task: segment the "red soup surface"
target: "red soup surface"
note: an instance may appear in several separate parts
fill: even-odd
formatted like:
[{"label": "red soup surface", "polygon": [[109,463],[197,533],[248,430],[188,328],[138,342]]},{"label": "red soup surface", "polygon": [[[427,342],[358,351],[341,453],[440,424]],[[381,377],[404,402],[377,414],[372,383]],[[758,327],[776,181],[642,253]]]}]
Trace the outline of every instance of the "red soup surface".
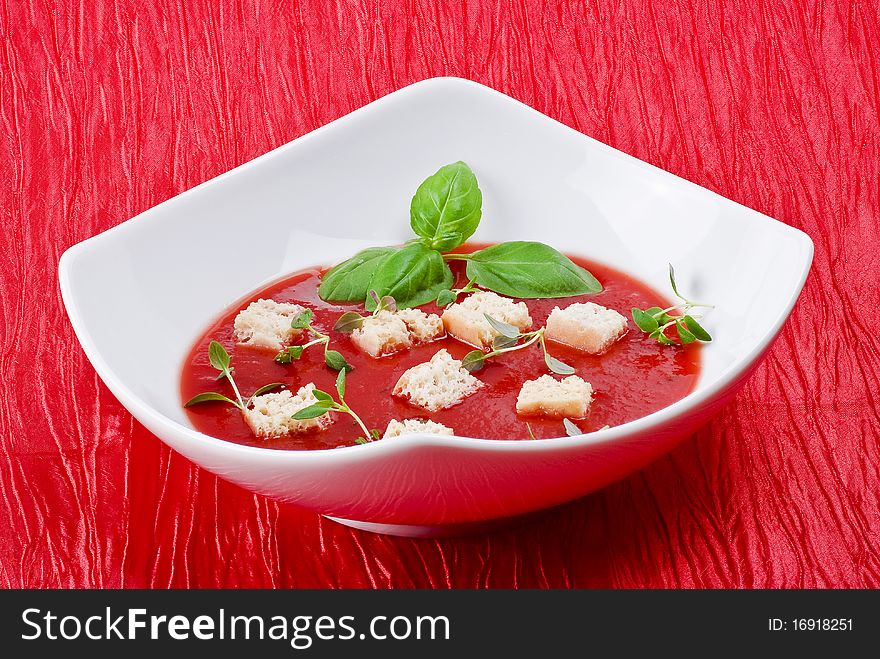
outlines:
[{"label": "red soup surface", "polygon": [[[325,366],[320,345],[307,349],[300,360],[282,366],[273,361],[276,352],[235,345],[233,323],[237,313],[255,299],[266,298],[299,304],[314,311],[313,326],[331,336],[331,347],[342,352],[354,369],[348,375],[346,402],[370,427],[384,431],[390,419],[429,418],[454,429],[458,436],[494,439],[530,440],[527,422],[536,439],[566,436],[562,420],[518,416],[514,406],[522,383],[548,373],[538,344],[488,361],[486,367],[474,374],[488,385],[453,407],[432,414],[390,395],[399,377],[406,369],[430,359],[442,347],[459,360],[473,348],[449,337],[377,360],[359,351],[348,336],[331,330],[341,313],[354,310],[365,314],[362,304],[338,304],[321,301],[317,293],[322,270],[314,269],[298,272],[257,292],[222,314],[195,344],[183,366],[181,382],[182,403],[202,391],[217,391],[233,397],[228,381],[217,382],[217,372],[209,363],[206,350],[212,339],[221,342],[231,355],[235,379],[244,397],[267,383],[282,382],[293,391],[310,382],[335,396],[336,373]],[[575,422],[585,432],[629,422],[674,403],[692,391],[699,375],[700,346],[662,346],[639,331],[629,319],[629,332],[602,356],[589,356],[563,345],[547,342],[551,354],[576,369],[578,375],[592,384],[595,393],[588,418]],[[320,449],[351,445],[362,432],[350,416],[336,414],[334,423],[326,430],[276,439],[262,439],[255,437],[237,409],[228,404],[211,402],[186,409],[195,428],[208,435],[240,444],[277,449]],[[600,294],[559,299],[525,300],[536,328],[541,327],[554,307],[589,301],[611,308],[630,318],[630,308],[669,307],[669,302],[645,284],[617,270],[579,258],[570,258],[593,273],[605,288]],[[467,282],[462,261],[451,263],[459,288]],[[426,313],[441,313],[434,304],[421,307]],[[483,246],[470,244],[460,251],[472,251]]]}]

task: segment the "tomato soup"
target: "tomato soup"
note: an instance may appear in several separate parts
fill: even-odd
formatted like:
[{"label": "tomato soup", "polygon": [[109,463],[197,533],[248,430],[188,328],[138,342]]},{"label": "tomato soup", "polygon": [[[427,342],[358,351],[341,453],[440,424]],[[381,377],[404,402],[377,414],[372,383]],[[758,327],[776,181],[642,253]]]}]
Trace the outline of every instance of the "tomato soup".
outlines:
[{"label": "tomato soup", "polygon": [[[207,349],[212,339],[221,342],[231,355],[235,380],[244,397],[269,382],[280,382],[293,391],[310,382],[335,396],[336,372],[326,366],[320,346],[306,349],[300,359],[284,366],[274,362],[275,352],[235,344],[232,327],[237,313],[251,302],[260,298],[299,304],[314,311],[313,327],[331,336],[330,348],[340,351],[353,368],[347,379],[346,402],[368,426],[383,433],[390,419],[427,418],[452,428],[457,436],[504,440],[530,440],[566,436],[562,420],[517,415],[516,398],[523,383],[549,373],[539,345],[495,357],[474,375],[487,385],[452,408],[430,413],[392,395],[392,390],[403,371],[430,358],[443,347],[458,360],[474,348],[449,337],[376,360],[362,352],[352,343],[350,336],[331,330],[340,315],[350,310],[365,313],[363,304],[343,304],[321,301],[317,292],[323,270],[311,269],[295,273],[255,293],[222,314],[195,343],[183,366],[181,381],[181,403],[206,390],[233,395],[228,381],[217,381],[217,372],[208,361]],[[629,332],[601,356],[586,355],[564,345],[548,342],[550,354],[575,368],[577,375],[593,385],[594,398],[587,418],[575,422],[584,433],[628,422],[670,405],[688,394],[695,386],[700,370],[700,345],[663,346],[637,329],[629,318],[630,308],[667,307],[671,304],[645,284],[621,272],[593,262],[571,256],[574,262],[590,271],[605,287],[600,294],[556,299],[526,299],[535,328],[541,327],[554,307],[590,301],[618,311],[629,319]],[[218,402],[186,408],[194,428],[208,435],[240,444],[276,449],[321,449],[352,445],[356,437],[363,434],[351,416],[336,413],[334,423],[325,430],[272,439],[256,438],[236,407]],[[467,284],[463,262],[451,262],[457,288]],[[442,313],[433,303],[420,308],[427,313]],[[477,250],[482,246],[468,245],[459,251]]]}]

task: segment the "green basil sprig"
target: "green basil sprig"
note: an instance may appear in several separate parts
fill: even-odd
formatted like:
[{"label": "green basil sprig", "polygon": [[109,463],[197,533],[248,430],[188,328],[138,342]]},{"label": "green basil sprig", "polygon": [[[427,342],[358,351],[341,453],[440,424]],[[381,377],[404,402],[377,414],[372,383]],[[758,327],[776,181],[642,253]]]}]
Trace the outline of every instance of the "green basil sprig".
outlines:
[{"label": "green basil sprig", "polygon": [[231,364],[231,357],[223,346],[218,341],[211,341],[208,350],[209,362],[219,373],[217,380],[228,380],[235,396],[235,400],[217,392],[208,391],[198,394],[185,403],[183,407],[188,407],[209,402],[223,402],[234,406],[243,411],[249,406],[253,398],[283,386],[283,383],[271,383],[258,388],[247,400],[243,400],[233,376],[234,369]]},{"label": "green basil sprig", "polygon": [[312,326],[313,310],[306,309],[292,319],[291,324],[292,329],[306,330],[316,338],[304,344],[287,346],[280,351],[274,358],[275,362],[282,365],[289,364],[293,361],[299,360],[306,349],[314,345],[323,345],[325,364],[330,368],[337,371],[350,371],[354,368],[347,362],[342,354],[335,350],[329,348],[330,336],[321,332]]},{"label": "green basil sprig", "polygon": [[350,415],[357,423],[365,435],[356,438],[355,443],[365,443],[379,438],[378,430],[374,429],[368,429],[362,420],[348,405],[345,400],[346,380],[346,369],[339,369],[336,381],[336,386],[338,401],[334,401],[331,395],[321,390],[313,389],[312,393],[317,402],[300,410],[291,417],[296,420],[305,420],[319,417],[331,411],[339,412]]},{"label": "green basil sprig", "polygon": [[494,338],[491,351],[487,352],[477,349],[466,354],[462,360],[462,367],[470,372],[474,372],[482,369],[488,359],[501,355],[526,348],[536,343],[541,345],[546,366],[551,372],[563,375],[570,375],[576,372],[574,368],[549,354],[546,343],[544,327],[528,332],[523,333],[516,327],[498,320],[484,313],[486,320],[498,334]]},{"label": "green basil sprig", "polygon": [[[474,284],[515,298],[558,298],[602,292],[602,286],[591,274],[551,247],[542,243],[522,241],[503,243],[469,254],[450,253],[474,234],[482,217],[482,195],[473,172],[466,163],[460,161],[442,167],[419,186],[410,204],[410,224],[417,237],[403,246],[377,247],[366,249],[328,271],[324,276],[318,291],[322,300],[340,302],[363,302],[368,310],[375,310],[375,302],[368,293],[374,289],[380,297],[393,296],[400,308],[419,306],[435,300],[450,304],[459,293],[472,291]],[[470,284],[464,289],[451,290],[453,277],[447,263],[453,260],[465,260]]]},{"label": "green basil sprig", "polygon": [[[669,278],[671,287],[674,293],[683,303],[664,309],[655,306],[644,310],[636,308],[632,308],[631,312],[633,320],[640,330],[656,340],[662,345],[675,345],[675,341],[667,336],[665,332],[669,328],[674,326],[681,344],[689,344],[698,341],[707,343],[712,341],[712,337],[697,320],[703,316],[690,313],[695,308],[714,308],[711,305],[690,301],[679,293],[676,282],[674,268],[669,263]],[[679,315],[670,315],[675,310]]]}]

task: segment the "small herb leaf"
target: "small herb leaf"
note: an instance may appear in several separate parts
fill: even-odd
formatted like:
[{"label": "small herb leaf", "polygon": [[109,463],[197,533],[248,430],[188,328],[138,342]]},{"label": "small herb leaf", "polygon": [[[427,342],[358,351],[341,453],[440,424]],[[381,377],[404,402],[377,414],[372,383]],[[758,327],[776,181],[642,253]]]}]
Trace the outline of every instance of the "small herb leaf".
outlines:
[{"label": "small herb leaf", "polygon": [[208,353],[210,364],[219,371],[223,372],[228,371],[231,361],[229,355],[223,346],[218,341],[212,341],[209,346]]},{"label": "small herb leaf", "polygon": [[361,436],[359,436],[354,439],[355,444],[360,445],[367,444],[369,440]]},{"label": "small herb leaf", "polygon": [[665,345],[672,346],[670,345],[675,345],[675,342],[670,339],[664,334],[661,332],[657,332],[656,335],[652,334],[652,338],[656,338],[660,344]]},{"label": "small herb leaf", "polygon": [[288,346],[277,354],[274,359],[275,362],[279,364],[289,364],[294,360],[298,360],[302,356],[304,349],[302,346]]},{"label": "small herb leaf", "polygon": [[545,362],[548,368],[553,372],[562,375],[570,375],[576,372],[574,368],[567,364],[553,357],[545,352]]},{"label": "small herb leaf", "polygon": [[316,418],[324,415],[329,411],[329,407],[320,403],[311,405],[300,410],[291,417],[296,420],[304,420]]},{"label": "small herb leaf", "polygon": [[644,311],[637,308],[632,308],[631,312],[633,320],[642,331],[648,333],[652,332],[658,328],[659,324],[657,319],[650,315],[650,310]]},{"label": "small herb leaf", "polygon": [[505,336],[502,334],[498,334],[493,340],[492,346],[494,350],[501,350],[512,347],[518,343],[519,339]]},{"label": "small herb leaf", "polygon": [[321,390],[316,389],[312,390],[312,395],[318,400],[324,402],[328,402],[332,403],[333,401],[332,397],[327,393]]},{"label": "small herb leaf", "polygon": [[265,385],[259,388],[251,395],[251,399],[266,393],[283,386],[283,383],[276,382]]},{"label": "small herb leaf", "polygon": [[309,309],[306,309],[293,318],[291,322],[291,328],[296,329],[306,329],[313,319],[313,311]]},{"label": "small herb leaf", "polygon": [[563,424],[565,428],[566,434],[570,437],[575,437],[584,434],[583,432],[577,425],[567,418],[563,418]]},{"label": "small herb leaf", "polygon": [[479,370],[484,366],[485,354],[479,350],[473,350],[465,355],[462,361],[462,367],[471,373]]},{"label": "small herb leaf", "polygon": [[681,339],[682,344],[688,344],[692,343],[696,341],[695,335],[691,332],[683,325],[681,321],[677,320],[676,319],[675,324],[676,330],[680,339]]},{"label": "small herb leaf", "polygon": [[436,303],[438,307],[444,307],[448,306],[452,304],[456,301],[457,297],[453,291],[448,289],[443,289],[445,290],[441,290],[436,299]]},{"label": "small herb leaf", "polygon": [[392,296],[386,295],[381,298],[377,307],[377,311],[381,310],[385,310],[391,312],[395,312],[397,309],[396,301]]},{"label": "small herb leaf", "polygon": [[687,301],[678,291],[675,278],[675,274],[674,269],[671,263],[668,264],[669,270],[669,278],[672,289],[676,296],[682,300],[686,302]]},{"label": "small herb leaf", "polygon": [[[453,281],[453,276],[440,253],[420,243],[412,243],[387,257],[375,272],[371,285],[380,296],[392,296],[396,301],[397,307],[402,309],[419,306],[434,301],[442,290],[451,288]],[[376,309],[377,303],[368,297],[365,303],[368,310],[372,311]]]},{"label": "small herb leaf", "polygon": [[567,257],[546,244],[535,242],[516,241],[497,244],[471,254],[467,262],[467,276],[481,286],[510,297],[527,298],[557,298],[601,292],[602,287],[592,274],[575,264]]},{"label": "small herb leaf", "polygon": [[414,232],[425,240],[425,245],[431,249],[442,251],[450,250],[464,243],[475,231],[480,221],[481,215],[482,195],[475,176],[466,163],[460,161],[442,167],[419,186],[411,202],[410,211],[410,223]]},{"label": "small herb leaf", "polygon": [[520,336],[520,330],[516,327],[507,323],[495,319],[487,314],[484,314],[485,318],[492,328],[501,335],[505,337],[515,339]]},{"label": "small herb leaf", "polygon": [[340,371],[344,370],[350,371],[354,368],[349,364],[347,362],[342,354],[335,350],[327,350],[324,355],[327,366],[334,370]]},{"label": "small herb leaf", "polygon": [[338,375],[336,381],[336,386],[337,392],[341,402],[344,398],[346,387],[346,368],[339,369]]},{"label": "small herb leaf", "polygon": [[699,340],[705,342],[712,342],[712,337],[691,315],[684,315],[683,321],[692,334]]},{"label": "small herb leaf", "polygon": [[401,249],[397,247],[376,247],[363,250],[350,259],[346,260],[325,273],[318,291],[320,298],[327,301],[360,302],[365,299],[370,288],[370,283],[375,272],[387,256]]},{"label": "small herb leaf", "polygon": [[663,325],[667,323],[672,320],[672,316],[664,312],[664,310],[659,307],[654,306],[644,310],[644,314],[645,313],[653,317],[657,322],[658,326]]},{"label": "small herb leaf", "polygon": [[215,392],[205,392],[195,396],[185,403],[183,407],[190,407],[199,404],[209,402],[223,402],[231,404],[236,407],[239,407],[238,403],[219,393]]},{"label": "small herb leaf", "polygon": [[365,318],[356,312],[352,311],[341,315],[333,326],[333,330],[345,334],[349,334],[362,327]]}]

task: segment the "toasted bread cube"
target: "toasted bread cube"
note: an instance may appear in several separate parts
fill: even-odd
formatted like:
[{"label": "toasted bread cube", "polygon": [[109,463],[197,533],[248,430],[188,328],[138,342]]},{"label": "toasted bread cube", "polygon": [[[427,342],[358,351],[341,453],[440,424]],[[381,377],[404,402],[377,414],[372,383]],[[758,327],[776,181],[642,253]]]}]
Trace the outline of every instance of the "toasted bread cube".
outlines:
[{"label": "toasted bread cube", "polygon": [[361,327],[352,332],[352,341],[363,351],[373,357],[379,357],[402,351],[416,345],[429,342],[442,337],[445,333],[441,320],[436,314],[429,315],[417,309],[407,309],[394,312],[383,310],[376,314],[365,318]]},{"label": "toasted bread cube", "polygon": [[365,318],[361,327],[354,330],[351,335],[352,340],[359,349],[373,357],[379,357],[390,354],[409,348],[411,344],[407,325],[397,314],[384,310],[376,314]]},{"label": "toasted bread cube", "polygon": [[323,430],[333,422],[330,412],[312,419],[296,420],[292,418],[295,413],[319,401],[313,393],[315,385],[309,382],[294,394],[288,390],[260,395],[253,398],[250,405],[243,412],[245,420],[256,436],[263,438],[276,438],[316,430]]},{"label": "toasted bread cube", "polygon": [[462,362],[453,358],[445,349],[441,349],[429,361],[417,365],[404,372],[394,387],[393,395],[407,399],[412,404],[433,412],[450,407],[460,402],[466,397],[485,385],[462,367]]},{"label": "toasted bread cube", "polygon": [[583,352],[596,355],[605,352],[627,332],[627,319],[616,311],[591,302],[571,304],[563,310],[556,306],[549,316],[546,325],[546,338],[572,347]]},{"label": "toasted bread cube", "polygon": [[557,418],[581,419],[586,417],[592,400],[592,385],[575,375],[569,376],[560,381],[548,375],[543,375],[537,379],[524,382],[517,397],[516,408],[518,414],[526,415],[545,416]]},{"label": "toasted bread cube", "polygon": [[290,303],[279,303],[270,299],[259,299],[238,313],[234,321],[234,334],[238,343],[251,346],[275,350],[280,350],[294,338],[302,331],[291,328],[291,321],[306,309],[302,306]]},{"label": "toasted bread cube", "polygon": [[445,329],[441,318],[436,314],[428,314],[418,309],[413,308],[397,310],[396,315],[406,324],[413,345],[428,343],[439,339],[445,337]]},{"label": "toasted bread cube", "polygon": [[514,326],[523,331],[531,328],[532,322],[527,305],[522,302],[516,303],[512,300],[489,291],[478,291],[459,303],[450,305],[442,314],[442,320],[447,332],[459,340],[481,349],[489,348],[498,333],[485,318],[487,314],[494,319]]},{"label": "toasted bread cube", "polygon": [[446,435],[450,436],[454,434],[452,429],[444,425],[429,420],[411,419],[406,419],[402,421],[391,420],[388,425],[383,438],[395,437],[408,434],[429,434]]}]

